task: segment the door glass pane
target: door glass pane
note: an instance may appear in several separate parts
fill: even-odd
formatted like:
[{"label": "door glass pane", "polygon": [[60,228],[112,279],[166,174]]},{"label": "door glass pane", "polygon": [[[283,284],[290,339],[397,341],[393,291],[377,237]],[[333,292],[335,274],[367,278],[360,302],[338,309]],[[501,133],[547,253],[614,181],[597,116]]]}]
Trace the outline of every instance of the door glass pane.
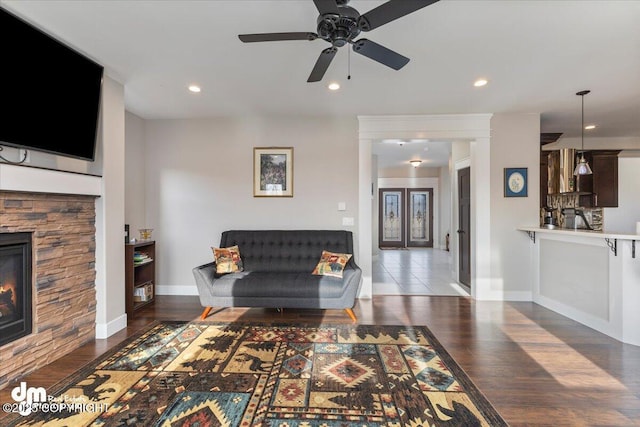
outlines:
[{"label": "door glass pane", "polygon": [[401,220],[402,216],[401,207],[401,192],[385,192],[383,198],[383,236],[382,240],[387,241],[402,241],[402,233]]},{"label": "door glass pane", "polygon": [[427,192],[414,192],[411,193],[410,202],[410,216],[409,241],[430,241],[429,228],[429,197]]}]

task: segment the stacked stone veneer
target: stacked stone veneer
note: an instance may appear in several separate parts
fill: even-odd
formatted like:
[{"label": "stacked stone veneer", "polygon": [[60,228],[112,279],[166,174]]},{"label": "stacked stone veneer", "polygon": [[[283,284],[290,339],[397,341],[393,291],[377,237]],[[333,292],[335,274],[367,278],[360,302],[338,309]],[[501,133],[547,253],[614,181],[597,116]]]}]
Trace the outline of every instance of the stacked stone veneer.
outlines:
[{"label": "stacked stone veneer", "polygon": [[95,338],[95,313],[96,309],[95,270],[95,196],[41,194],[0,191],[0,233],[19,232],[31,232],[33,251],[33,333],[0,347],[0,389],[18,378],[55,360]]}]

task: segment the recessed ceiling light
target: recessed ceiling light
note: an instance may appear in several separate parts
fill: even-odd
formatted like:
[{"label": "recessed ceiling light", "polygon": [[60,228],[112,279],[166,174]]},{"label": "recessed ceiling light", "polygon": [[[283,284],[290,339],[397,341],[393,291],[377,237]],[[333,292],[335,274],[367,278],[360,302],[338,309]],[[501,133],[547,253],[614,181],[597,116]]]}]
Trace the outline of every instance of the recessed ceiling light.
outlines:
[{"label": "recessed ceiling light", "polygon": [[586,130],[592,130],[596,128],[596,125],[592,124],[588,125],[587,125],[583,128]]},{"label": "recessed ceiling light", "polygon": [[489,82],[485,79],[479,79],[475,81],[474,84],[475,87],[480,87],[484,86]]},{"label": "recessed ceiling light", "polygon": [[195,85],[190,85],[188,88],[188,90],[194,93],[199,93],[201,92],[201,88],[199,86]]},{"label": "recessed ceiling light", "polygon": [[332,82],[328,85],[328,89],[332,91],[336,91],[336,90],[340,89],[340,85],[336,82]]}]

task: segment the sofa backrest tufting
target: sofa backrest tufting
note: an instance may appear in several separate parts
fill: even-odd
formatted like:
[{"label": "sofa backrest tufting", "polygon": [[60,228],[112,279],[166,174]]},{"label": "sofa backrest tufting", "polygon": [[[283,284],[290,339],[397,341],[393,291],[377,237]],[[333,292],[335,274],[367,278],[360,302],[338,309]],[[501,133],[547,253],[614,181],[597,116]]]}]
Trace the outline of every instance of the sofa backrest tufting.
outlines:
[{"label": "sofa backrest tufting", "polygon": [[[243,262],[245,271],[311,272],[318,262],[323,250],[334,252],[353,254],[353,239],[352,232],[343,230],[230,230],[222,233],[220,247],[226,247],[238,245]],[[349,263],[355,265],[353,256]]]}]

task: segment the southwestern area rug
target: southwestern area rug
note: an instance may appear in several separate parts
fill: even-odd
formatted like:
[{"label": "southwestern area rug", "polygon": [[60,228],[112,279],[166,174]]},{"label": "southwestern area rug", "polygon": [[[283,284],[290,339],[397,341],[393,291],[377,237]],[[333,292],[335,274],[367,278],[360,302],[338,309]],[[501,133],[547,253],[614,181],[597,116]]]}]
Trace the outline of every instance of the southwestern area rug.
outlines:
[{"label": "southwestern area rug", "polygon": [[27,416],[13,414],[2,421],[11,426],[55,425],[60,426],[230,426],[331,427],[364,426],[507,426],[505,422],[425,326],[404,326],[333,325],[295,326],[288,324],[200,323],[164,322],[153,325],[46,392],[51,403],[44,412],[42,407]]}]

